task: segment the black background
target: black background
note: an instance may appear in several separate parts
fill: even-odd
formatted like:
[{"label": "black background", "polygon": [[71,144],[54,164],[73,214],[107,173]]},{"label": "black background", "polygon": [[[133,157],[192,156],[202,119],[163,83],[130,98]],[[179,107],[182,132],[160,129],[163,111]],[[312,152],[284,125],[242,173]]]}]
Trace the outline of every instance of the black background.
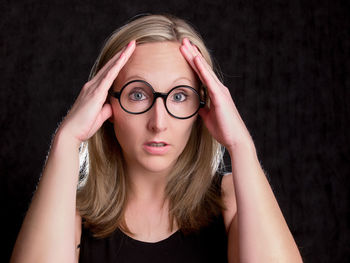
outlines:
[{"label": "black background", "polygon": [[132,17],[143,12],[168,12],[190,21],[201,34],[224,75],[224,83],[230,90],[234,101],[254,140],[262,166],[266,172],[281,208],[298,245],[305,262],[346,262],[350,256],[349,233],[349,135],[349,58],[350,14],[349,1],[316,1],[312,0],[278,1],[257,0],[241,1],[139,1],[7,1],[1,1],[1,94],[0,98],[1,120],[1,191],[4,195],[5,208],[3,230],[4,252],[0,254],[4,262],[8,260],[24,216],[36,187],[54,131],[87,80],[89,72],[105,39],[118,27]]}]

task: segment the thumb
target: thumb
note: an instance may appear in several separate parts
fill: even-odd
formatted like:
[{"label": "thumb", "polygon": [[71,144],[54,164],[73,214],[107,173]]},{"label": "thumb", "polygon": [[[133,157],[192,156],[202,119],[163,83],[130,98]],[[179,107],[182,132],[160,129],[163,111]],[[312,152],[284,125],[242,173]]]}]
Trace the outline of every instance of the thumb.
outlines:
[{"label": "thumb", "polygon": [[95,122],[91,130],[92,132],[91,136],[97,131],[108,118],[112,116],[112,108],[110,104],[109,103],[105,103],[107,104],[104,104],[100,112],[97,117]]},{"label": "thumb", "polygon": [[198,112],[198,113],[204,121],[206,120],[210,110],[207,106],[205,108],[201,108]]},{"label": "thumb", "polygon": [[112,116],[112,108],[110,104],[109,103],[105,103],[103,106],[99,115],[101,121],[100,125],[110,117]]}]

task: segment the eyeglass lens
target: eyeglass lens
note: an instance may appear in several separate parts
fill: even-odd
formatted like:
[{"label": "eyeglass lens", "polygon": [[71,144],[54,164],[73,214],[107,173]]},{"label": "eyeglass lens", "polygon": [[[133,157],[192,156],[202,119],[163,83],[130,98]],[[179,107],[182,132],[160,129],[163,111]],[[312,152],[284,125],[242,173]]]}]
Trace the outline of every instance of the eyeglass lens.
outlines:
[{"label": "eyeglass lens", "polygon": [[[120,102],[123,108],[130,112],[135,113],[141,113],[146,111],[152,106],[154,99],[153,89],[145,83],[140,81],[130,82],[127,86],[125,86],[121,93]],[[198,110],[200,102],[199,97],[195,90],[189,87],[184,86],[180,86],[172,90],[168,95],[166,101],[166,107],[169,112],[173,115],[180,118],[185,118],[194,114]]]}]

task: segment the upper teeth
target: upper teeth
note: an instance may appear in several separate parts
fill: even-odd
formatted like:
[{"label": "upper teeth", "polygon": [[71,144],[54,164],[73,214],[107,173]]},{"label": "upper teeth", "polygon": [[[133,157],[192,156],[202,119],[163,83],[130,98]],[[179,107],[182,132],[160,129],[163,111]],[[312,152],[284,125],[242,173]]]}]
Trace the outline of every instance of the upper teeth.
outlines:
[{"label": "upper teeth", "polygon": [[152,146],[157,147],[165,146],[165,144],[163,143],[151,143],[148,145]]}]

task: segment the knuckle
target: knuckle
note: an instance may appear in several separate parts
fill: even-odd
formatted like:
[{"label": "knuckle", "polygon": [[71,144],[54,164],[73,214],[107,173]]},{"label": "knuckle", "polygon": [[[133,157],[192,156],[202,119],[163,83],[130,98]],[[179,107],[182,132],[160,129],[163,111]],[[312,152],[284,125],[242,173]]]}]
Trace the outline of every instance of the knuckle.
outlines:
[{"label": "knuckle", "polygon": [[113,78],[115,74],[113,68],[111,68],[105,75],[104,74],[103,81],[107,81],[112,79]]},{"label": "knuckle", "polygon": [[91,85],[90,81],[88,82],[87,82],[84,84],[82,89],[85,90],[89,89],[89,88]]},{"label": "knuckle", "polygon": [[96,88],[91,91],[91,96],[94,97],[99,96],[101,92],[100,91],[102,84],[99,85],[95,87]]},{"label": "knuckle", "polygon": [[208,84],[212,86],[215,85],[215,81],[211,78],[210,77],[208,78],[207,79]]},{"label": "knuckle", "polygon": [[82,95],[85,96],[91,93],[96,87],[97,86],[93,83],[88,83],[90,82],[86,83],[83,87],[82,91]]}]

